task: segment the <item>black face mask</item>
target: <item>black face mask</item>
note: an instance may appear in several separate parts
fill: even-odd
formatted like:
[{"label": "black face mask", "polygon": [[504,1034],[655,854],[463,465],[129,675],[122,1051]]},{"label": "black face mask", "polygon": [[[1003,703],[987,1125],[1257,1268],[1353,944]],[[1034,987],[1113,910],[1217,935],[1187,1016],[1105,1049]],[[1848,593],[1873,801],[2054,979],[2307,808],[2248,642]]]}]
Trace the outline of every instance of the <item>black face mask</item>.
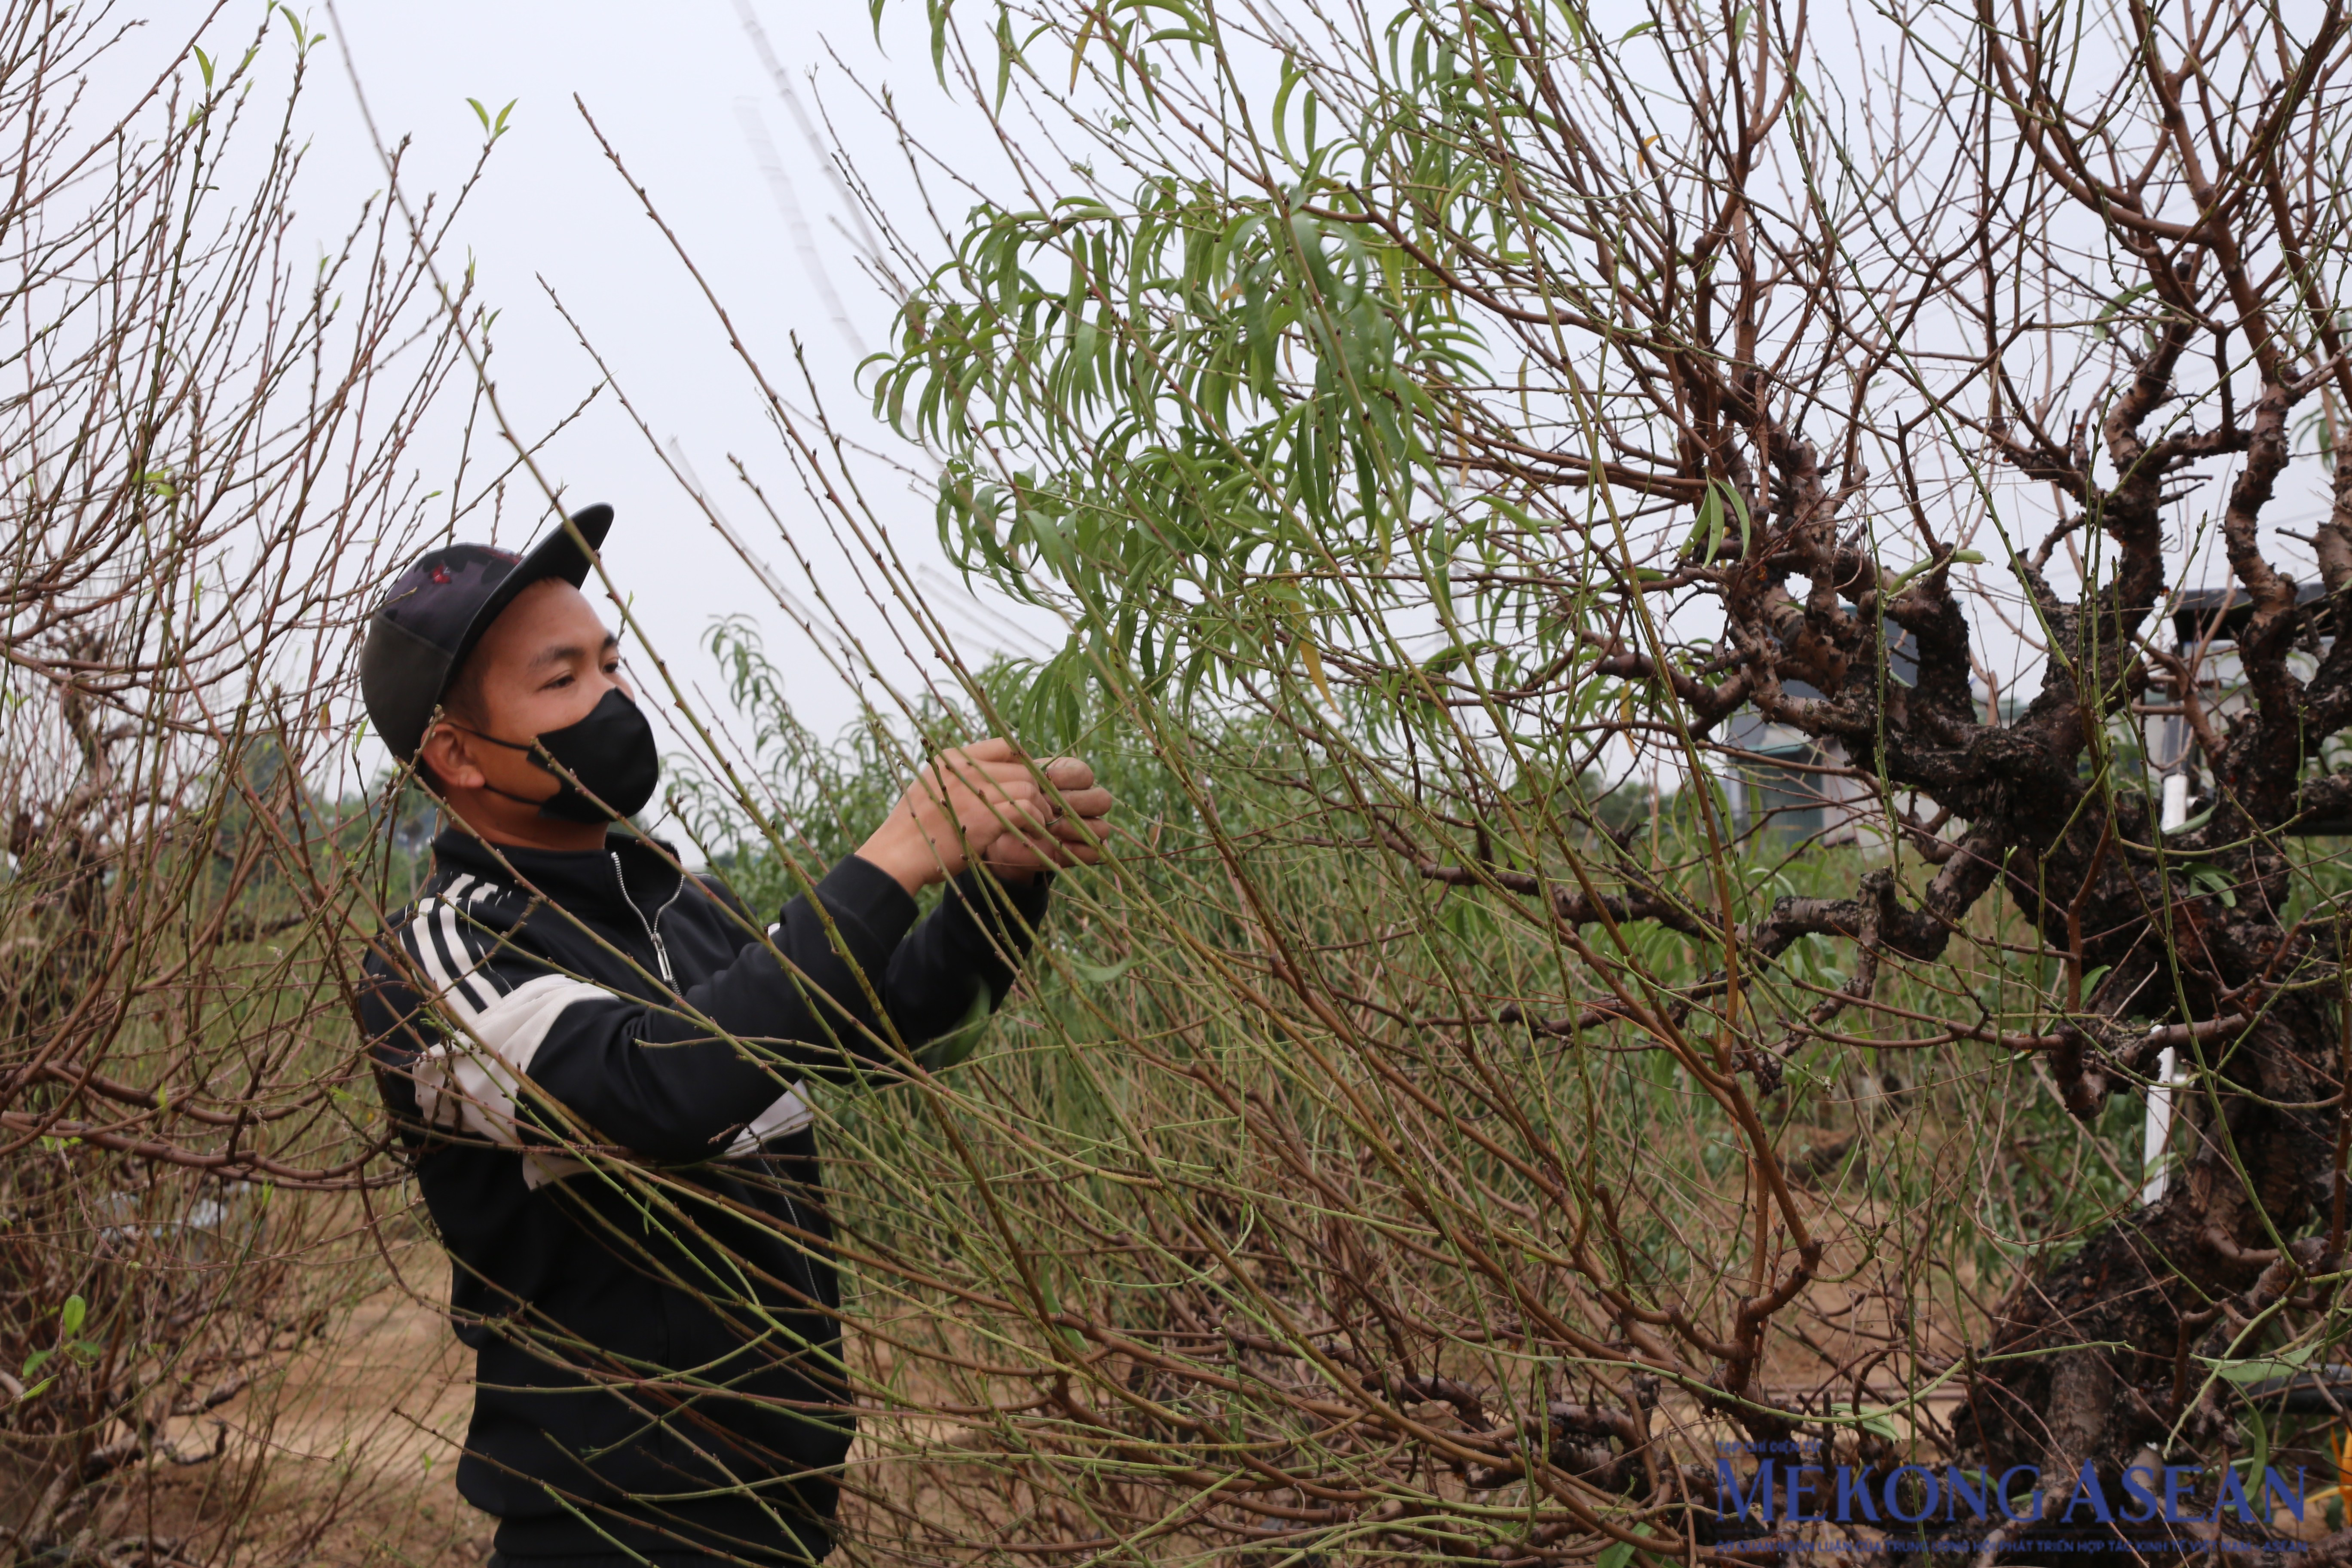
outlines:
[{"label": "black face mask", "polygon": [[543,801],[530,800],[486,784],[490,793],[538,807],[541,817],[597,825],[634,815],[651,799],[660,773],[656,742],[649,723],[633,700],[616,687],[607,690],[592,712],[573,724],[541,734],[532,743],[517,743],[469,730],[466,731],[493,744],[531,753],[534,763],[559,779],[558,793]]}]

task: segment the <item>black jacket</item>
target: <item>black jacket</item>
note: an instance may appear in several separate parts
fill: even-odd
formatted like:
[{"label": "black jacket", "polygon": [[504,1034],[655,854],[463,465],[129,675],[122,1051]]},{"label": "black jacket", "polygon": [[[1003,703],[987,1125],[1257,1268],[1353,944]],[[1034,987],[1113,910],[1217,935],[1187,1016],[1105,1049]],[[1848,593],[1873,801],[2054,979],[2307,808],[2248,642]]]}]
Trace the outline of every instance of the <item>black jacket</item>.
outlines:
[{"label": "black jacket", "polygon": [[763,1563],[822,1557],[852,1427],[841,1379],[836,1288],[814,1153],[808,1083],[883,1079],[899,1053],[955,1030],[981,1000],[1002,1001],[1047,894],[960,878],[919,927],[915,902],[889,876],[852,857],[764,930],[711,880],[680,875],[654,847],[616,836],[603,852],[495,851],[460,830],[436,840],[433,878],[371,949],[362,1005],[383,1091],[453,1263],[452,1320],[478,1359],[475,1414],[457,1479],[463,1496],[499,1519],[498,1552],[522,1563],[699,1563],[707,1552]]}]

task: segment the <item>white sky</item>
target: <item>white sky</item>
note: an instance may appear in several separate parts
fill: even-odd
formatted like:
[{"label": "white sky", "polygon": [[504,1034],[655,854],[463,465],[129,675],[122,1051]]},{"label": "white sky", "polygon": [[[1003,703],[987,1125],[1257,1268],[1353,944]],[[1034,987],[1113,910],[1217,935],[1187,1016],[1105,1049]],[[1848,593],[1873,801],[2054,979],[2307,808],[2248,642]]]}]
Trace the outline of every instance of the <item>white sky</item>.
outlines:
[{"label": "white sky", "polygon": [[[861,270],[843,204],[747,39],[733,0],[677,0],[657,6],[608,0],[310,0],[313,28],[343,32],[381,130],[415,139],[406,175],[412,191],[451,190],[471,164],[483,139],[468,97],[514,114],[457,232],[477,259],[485,301],[499,309],[497,383],[520,428],[539,430],[580,399],[597,374],[540,287],[543,278],[596,342],[658,439],[675,438],[734,522],[796,589],[788,553],[730,478],[729,458],[740,458],[761,483],[872,651],[887,649],[890,617],[861,597],[712,311],[604,154],[572,100],[577,94],[703,268],[745,343],[796,402],[804,396],[792,357],[795,333],[833,416],[847,436],[929,468],[866,413],[851,348],[778,205],[742,120],[755,111],[807,222],[807,238],[866,349],[884,346],[891,301]],[[545,469],[576,502],[609,500],[619,513],[606,557],[652,639],[678,671],[717,694],[698,641],[716,616],[749,613],[767,628],[801,716],[825,733],[850,721],[858,703],[724,542],[691,508],[618,405],[607,396],[550,447]],[[915,133],[982,178],[1001,167],[983,121],[934,79],[921,0],[887,0],[877,41],[864,1],[751,0],[810,112],[829,108],[833,129],[897,214],[919,213],[887,125],[845,73],[890,93]],[[315,52],[301,121],[312,139],[303,184],[304,219],[321,237],[338,233],[383,177],[333,39]],[[932,600],[965,635],[974,662],[997,647],[1034,653],[1059,636],[1050,618],[993,597],[985,611],[944,581],[929,500],[882,462],[866,463],[866,496],[908,559],[931,563]],[[174,46],[203,8],[197,0],[172,0],[153,12],[152,48]],[[260,0],[239,0],[211,40],[234,60],[262,15]],[[285,26],[275,24],[263,64],[262,96],[282,84],[291,54]],[[417,449],[432,489],[455,456],[454,430]],[[940,216],[952,226],[970,203],[960,192],[934,188]],[[2215,570],[2189,567],[2189,582],[2221,581]]]},{"label": "white sky", "polygon": [[[578,96],[693,255],[750,350],[796,405],[807,400],[792,356],[796,332],[830,411],[845,434],[924,470],[929,465],[871,416],[853,381],[856,358],[788,226],[743,123],[747,107],[762,121],[852,329],[869,351],[884,346],[892,303],[859,268],[846,209],[757,58],[730,0],[681,0],[656,6],[607,0],[341,0],[332,14],[317,0],[306,9],[314,31],[342,29],[379,130],[414,140],[403,178],[413,195],[455,189],[478,153],[484,134],[467,99],[516,107],[457,227],[457,264],[472,251],[485,303],[499,310],[493,374],[510,418],[524,432],[541,431],[582,398],[598,374],[541,287],[544,279],[594,342],[657,438],[677,440],[722,510],[790,587],[805,592],[788,553],[729,471],[738,457],[758,479],[870,647],[888,639],[881,613],[860,597],[715,314],[598,145],[572,97]],[[544,469],[575,504],[608,500],[618,513],[605,556],[642,626],[673,667],[717,693],[699,640],[715,616],[741,612],[762,622],[802,717],[827,734],[854,718],[858,703],[708,522],[692,510],[641,434],[609,394],[548,447]],[[919,4],[891,4],[878,46],[862,3],[826,5],[754,0],[768,37],[812,116],[826,107],[864,168],[887,180],[905,169],[887,125],[825,52],[828,42],[871,87],[888,87],[922,134],[956,135],[956,107],[932,77]],[[299,195],[304,225],[329,237],[385,182],[333,38],[314,51],[299,120],[311,139]],[[929,502],[884,463],[866,462],[866,498],[908,560],[943,567]],[[937,575],[932,598],[970,637],[974,663],[996,647],[1034,653],[1045,647],[981,611]],[[207,44],[232,62],[242,54],[264,7],[238,4],[208,33]],[[283,86],[293,52],[281,20],[271,26],[256,105]],[[160,57],[204,9],[179,0],[156,11],[149,44]],[[454,427],[417,449],[428,489],[445,483],[456,454]],[[992,608],[1057,645],[1053,620],[997,598]],[[541,510],[510,510],[499,543],[516,545]],[[478,513],[461,535],[486,536],[488,513]]]}]

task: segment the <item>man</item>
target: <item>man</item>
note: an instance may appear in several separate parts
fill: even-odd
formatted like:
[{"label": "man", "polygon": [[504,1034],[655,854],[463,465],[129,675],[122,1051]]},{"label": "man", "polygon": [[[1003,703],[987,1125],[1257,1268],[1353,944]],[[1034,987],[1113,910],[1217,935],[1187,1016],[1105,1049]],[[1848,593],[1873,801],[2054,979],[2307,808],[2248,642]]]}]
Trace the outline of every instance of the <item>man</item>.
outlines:
[{"label": "man", "polygon": [[[383,1091],[453,1264],[452,1321],[478,1357],[476,1406],[457,1479],[463,1496],[499,1519],[494,1560],[520,1568],[805,1563],[824,1556],[850,1429],[808,1084],[887,1078],[915,1051],[1001,1003],[1045,911],[1052,868],[1095,859],[1094,827],[1111,802],[1083,765],[1064,758],[1037,768],[1000,740],[935,759],[861,848],[778,913],[761,918],[625,823],[651,798],[658,770],[654,737],[618,668],[616,643],[581,589],[612,516],[598,505],[523,558],[463,543],[425,554],[399,577],[372,620],[362,655],[362,690],[376,731],[441,796],[447,820],[423,896],[394,918],[368,956],[362,1004]],[[939,908],[917,925],[916,892],[948,879]]]}]

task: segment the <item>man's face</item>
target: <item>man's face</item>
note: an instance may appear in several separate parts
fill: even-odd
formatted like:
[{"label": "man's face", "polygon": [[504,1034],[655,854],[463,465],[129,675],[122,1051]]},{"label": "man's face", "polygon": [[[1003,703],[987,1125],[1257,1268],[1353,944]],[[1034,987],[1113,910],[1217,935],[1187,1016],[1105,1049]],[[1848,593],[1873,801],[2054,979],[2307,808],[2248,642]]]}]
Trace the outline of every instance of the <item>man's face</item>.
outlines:
[{"label": "man's face", "polygon": [[475,677],[470,710],[433,726],[422,749],[424,758],[451,793],[490,789],[533,801],[548,798],[561,786],[524,752],[486,743],[466,730],[521,745],[585,718],[613,688],[635,696],[618,672],[617,642],[579,588],[550,579],[527,587],[488,628],[468,658],[467,672]]}]

